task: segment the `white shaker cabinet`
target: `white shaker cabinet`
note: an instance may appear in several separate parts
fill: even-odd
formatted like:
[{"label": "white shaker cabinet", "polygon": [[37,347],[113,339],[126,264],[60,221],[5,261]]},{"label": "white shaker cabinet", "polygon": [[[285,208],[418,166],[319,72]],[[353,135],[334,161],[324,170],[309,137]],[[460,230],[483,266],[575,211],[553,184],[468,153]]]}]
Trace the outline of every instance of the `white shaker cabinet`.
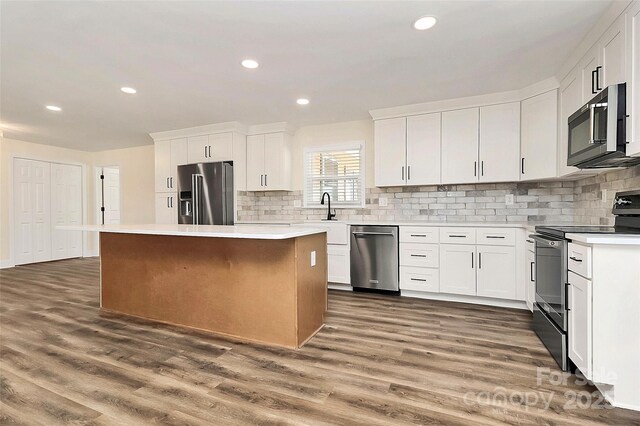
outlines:
[{"label": "white shaker cabinet", "polygon": [[478,181],[478,145],[479,107],[458,110],[442,112],[442,183],[473,183]]},{"label": "white shaker cabinet", "polygon": [[291,190],[291,137],[287,134],[283,132],[256,135],[247,136],[247,191],[262,191]]},{"label": "white shaker cabinet", "polygon": [[155,142],[154,150],[155,152],[155,188],[156,192],[173,192],[177,190],[177,166],[188,163],[187,150],[187,138],[180,138],[182,139],[164,140]]},{"label": "white shaker cabinet", "polygon": [[[582,58],[578,64],[579,73],[581,84],[581,105],[586,103],[598,93],[598,81],[599,63],[598,50],[597,46],[593,46]],[[602,83],[600,81],[600,88]]]},{"label": "white shaker cabinet", "polygon": [[625,17],[623,13],[606,32],[601,39],[598,51],[599,51],[601,68],[598,72],[597,79],[600,84],[598,88],[600,90],[614,84],[623,83],[626,81],[625,32]]},{"label": "white shaker cabinet", "polygon": [[375,186],[401,186],[406,184],[406,146],[407,118],[404,117],[379,120],[374,121],[375,159]]},{"label": "white shaker cabinet", "polygon": [[558,176],[562,177],[580,171],[577,167],[567,165],[568,151],[568,118],[583,105],[582,96],[582,82],[580,69],[575,67],[560,84],[559,93],[559,124],[558,161]]},{"label": "white shaker cabinet", "polygon": [[627,113],[630,117],[627,121],[627,139],[629,143],[627,146],[627,154],[634,156],[640,155],[640,1],[635,1],[626,13],[627,47],[627,69],[626,73],[627,77]]},{"label": "white shaker cabinet", "polygon": [[224,133],[196,136],[188,138],[188,163],[211,162],[233,160],[233,132],[226,132]]},{"label": "white shaker cabinet", "polygon": [[177,214],[178,202],[176,193],[168,193],[156,193],[155,204],[156,224],[177,224]]},{"label": "white shaker cabinet", "polygon": [[480,135],[479,146],[479,182],[502,182],[517,181],[519,177],[520,137],[520,101],[511,103],[499,104],[480,108],[480,118],[479,131]]},{"label": "white shaker cabinet", "polygon": [[558,151],[557,147],[558,137],[557,127],[558,117],[558,106],[557,89],[524,100],[521,104],[521,153],[520,180],[535,180],[556,177],[557,173],[557,159]]},{"label": "white shaker cabinet", "polygon": [[440,244],[440,292],[445,293],[467,295],[476,295],[476,246],[463,244]]},{"label": "white shaker cabinet", "polygon": [[440,159],[441,155],[441,113],[434,113],[432,114],[425,114],[407,117],[406,130],[406,185],[426,185],[437,184],[441,182],[440,169],[441,163]]},{"label": "white shaker cabinet", "polygon": [[533,311],[533,306],[535,302],[535,246],[534,242],[531,238],[527,237],[526,242],[525,268],[526,274],[525,280],[526,296],[526,302],[529,310]]},{"label": "white shaker cabinet", "polygon": [[477,246],[478,255],[477,270],[477,295],[486,297],[515,300],[516,298],[516,268],[515,264],[516,260],[516,256],[515,247],[499,246]]},{"label": "white shaker cabinet", "polygon": [[568,335],[569,357],[587,378],[591,379],[592,355],[592,345],[591,341],[592,335],[592,295],[591,282],[569,270],[568,277],[569,284],[568,289]]}]

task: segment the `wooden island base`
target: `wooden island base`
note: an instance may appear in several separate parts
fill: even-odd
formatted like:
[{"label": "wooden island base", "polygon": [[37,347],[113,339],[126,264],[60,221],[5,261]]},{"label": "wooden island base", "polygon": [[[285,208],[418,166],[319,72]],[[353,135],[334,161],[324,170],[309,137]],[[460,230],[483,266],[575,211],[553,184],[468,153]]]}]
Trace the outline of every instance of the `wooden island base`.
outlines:
[{"label": "wooden island base", "polygon": [[[100,232],[101,263],[101,309],[208,331],[251,341],[298,349],[323,326],[327,303],[327,272],[326,233],[279,240],[152,235]],[[315,251],[316,266],[311,266],[311,252]]]}]

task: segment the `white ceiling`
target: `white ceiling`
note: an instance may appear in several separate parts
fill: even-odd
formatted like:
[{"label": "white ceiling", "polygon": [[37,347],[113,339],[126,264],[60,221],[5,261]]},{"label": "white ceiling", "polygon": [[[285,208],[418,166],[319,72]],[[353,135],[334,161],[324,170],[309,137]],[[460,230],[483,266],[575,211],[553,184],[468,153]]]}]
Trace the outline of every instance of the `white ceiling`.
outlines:
[{"label": "white ceiling", "polygon": [[[1,72],[0,121],[6,137],[90,151],[150,144],[148,133],[235,120],[250,124],[286,121],[298,125],[317,124],[369,118],[367,110],[393,106],[516,89],[552,76],[611,2],[607,1],[406,1],[188,2],[0,2]],[[423,15],[436,15],[440,21],[432,30],[419,32],[412,29],[412,21]],[[245,70],[238,63],[248,56],[261,62],[258,70]],[[134,86],[139,92],[133,96],[120,93],[120,86]],[[295,104],[297,97],[308,97],[312,103],[304,108]],[[64,110],[58,114],[44,109],[45,104],[59,105]]]}]

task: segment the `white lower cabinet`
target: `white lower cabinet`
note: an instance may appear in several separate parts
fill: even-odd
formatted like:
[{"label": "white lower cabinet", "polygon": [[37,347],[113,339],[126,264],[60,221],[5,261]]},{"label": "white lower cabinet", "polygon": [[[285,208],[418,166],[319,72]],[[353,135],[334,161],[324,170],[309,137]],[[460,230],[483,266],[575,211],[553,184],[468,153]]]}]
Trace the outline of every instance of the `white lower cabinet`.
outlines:
[{"label": "white lower cabinet", "polygon": [[404,243],[400,243],[399,254],[400,252],[400,266],[408,266],[428,268],[437,268],[439,265],[439,252],[437,244]]},{"label": "white lower cabinet", "polygon": [[477,274],[477,295],[485,297],[516,300],[516,256],[515,247],[497,246],[477,246],[478,257]]},{"label": "white lower cabinet", "polygon": [[476,246],[463,244],[440,244],[440,292],[447,293],[465,295],[476,295]]},{"label": "white lower cabinet", "polygon": [[178,202],[176,193],[156,193],[155,202],[156,224],[177,224],[177,213]]},{"label": "white lower cabinet", "polygon": [[526,275],[525,287],[526,291],[526,302],[529,310],[533,311],[533,306],[535,302],[535,252],[528,248],[534,244],[528,242],[534,240],[527,240],[526,263],[525,267]]},{"label": "white lower cabinet", "polygon": [[400,290],[407,290],[418,291],[438,293],[439,291],[439,270],[434,268],[428,268],[401,266],[400,269]]},{"label": "white lower cabinet", "polygon": [[328,266],[328,281],[332,283],[350,284],[350,250],[348,245],[340,245],[328,244],[327,248]]},{"label": "white lower cabinet", "polygon": [[569,271],[568,281],[569,281],[568,292],[568,329],[569,357],[588,380],[592,378],[592,291],[591,281],[576,274],[576,273]]}]

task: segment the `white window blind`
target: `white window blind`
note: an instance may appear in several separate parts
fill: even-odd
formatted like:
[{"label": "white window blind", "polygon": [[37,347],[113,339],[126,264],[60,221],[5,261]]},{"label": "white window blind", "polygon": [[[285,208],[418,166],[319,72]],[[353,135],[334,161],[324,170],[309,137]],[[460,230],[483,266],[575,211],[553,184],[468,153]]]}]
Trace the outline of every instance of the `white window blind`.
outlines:
[{"label": "white window blind", "polygon": [[304,199],[305,207],[318,207],[323,193],[327,192],[331,195],[331,207],[364,207],[364,152],[362,143],[353,144],[337,147],[310,148],[305,151],[304,178]]}]

